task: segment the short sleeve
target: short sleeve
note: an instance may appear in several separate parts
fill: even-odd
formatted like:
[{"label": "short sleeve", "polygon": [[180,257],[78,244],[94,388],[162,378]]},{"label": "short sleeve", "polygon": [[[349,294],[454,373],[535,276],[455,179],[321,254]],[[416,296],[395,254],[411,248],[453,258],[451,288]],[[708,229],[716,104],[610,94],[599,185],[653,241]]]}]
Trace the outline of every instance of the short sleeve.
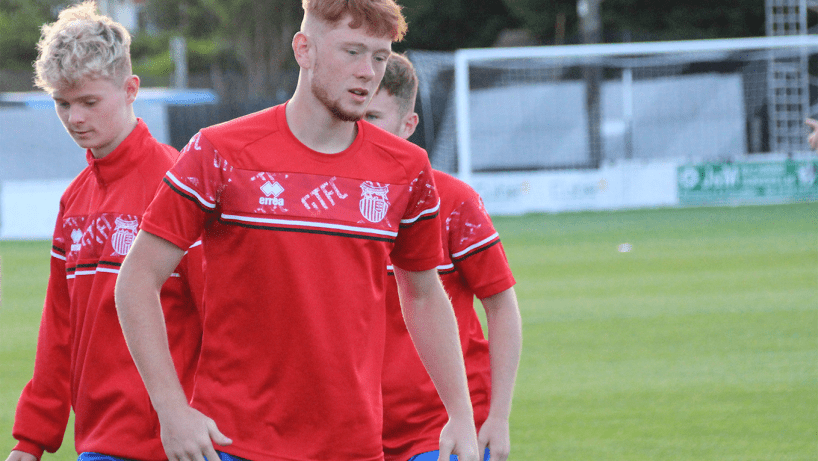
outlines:
[{"label": "short sleeve", "polygon": [[145,213],[141,228],[145,231],[167,240],[185,250],[200,238],[206,222],[216,217],[219,207],[220,197],[227,183],[226,178],[232,169],[205,137],[199,133],[194,136],[183,150],[177,162],[166,174],[152,202]]},{"label": "short sleeve", "polygon": [[431,168],[427,160],[425,166],[412,181],[409,189],[410,199],[403,215],[395,245],[390,255],[391,260],[394,265],[404,270],[415,271],[434,269],[441,263],[443,255],[441,247],[440,201],[431,172]]},{"label": "short sleeve", "polygon": [[448,244],[451,259],[459,273],[463,276],[470,289],[481,299],[491,296],[512,287],[515,283],[499,236],[478,194],[471,189],[469,196],[465,197],[447,218]]}]

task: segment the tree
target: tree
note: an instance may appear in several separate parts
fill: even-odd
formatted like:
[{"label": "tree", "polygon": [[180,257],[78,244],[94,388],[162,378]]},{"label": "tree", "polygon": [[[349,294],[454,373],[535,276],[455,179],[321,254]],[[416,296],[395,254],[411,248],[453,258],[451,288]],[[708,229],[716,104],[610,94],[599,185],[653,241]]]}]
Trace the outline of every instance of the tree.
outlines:
[{"label": "tree", "polygon": [[60,0],[0,0],[0,68],[15,70],[30,70],[37,56],[36,44],[39,40],[41,27],[45,23],[54,21],[56,17],[55,7]]},{"label": "tree", "polygon": [[251,98],[273,97],[286,83],[283,78],[285,69],[295,67],[291,45],[294,34],[299,30],[302,13],[300,2],[291,0],[201,0],[222,19],[222,37],[235,44],[248,76],[248,91]]},{"label": "tree", "polygon": [[[614,42],[622,41],[629,37],[634,40],[669,40],[761,36],[765,35],[764,0],[727,0],[716,2],[705,0],[676,0],[672,2],[659,2],[652,0],[603,0],[601,11],[605,41]],[[564,14],[566,18],[566,35],[570,37],[578,34],[577,0],[504,0],[510,12],[522,22],[525,28],[545,43],[552,42],[557,15]]]},{"label": "tree", "polygon": [[[302,12],[300,2],[291,0],[151,0],[148,6],[148,12],[159,28],[178,32],[186,37],[199,39],[209,38],[219,43],[222,50],[229,50],[236,56],[247,78],[247,92],[250,99],[267,99],[273,97],[287,83],[283,78],[286,69],[296,66],[291,51],[292,37],[299,28]],[[213,65],[218,68],[220,60],[214,60]]]},{"label": "tree", "polygon": [[395,46],[396,50],[414,49],[437,50],[454,50],[459,48],[482,47],[492,46],[502,29],[519,26],[519,21],[512,17],[502,0],[398,0],[409,23],[408,33],[404,41]]}]

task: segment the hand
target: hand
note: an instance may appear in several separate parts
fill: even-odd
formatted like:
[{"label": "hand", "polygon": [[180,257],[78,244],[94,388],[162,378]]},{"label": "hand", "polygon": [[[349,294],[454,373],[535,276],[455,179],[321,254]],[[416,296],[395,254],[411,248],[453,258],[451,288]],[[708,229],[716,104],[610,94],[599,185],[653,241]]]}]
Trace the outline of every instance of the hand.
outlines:
[{"label": "hand", "polygon": [[458,455],[458,461],[482,461],[482,457],[478,456],[477,447],[477,443],[473,421],[459,422],[450,419],[441,431],[439,445],[439,456],[438,461],[449,461],[452,454]]},{"label": "hand", "polygon": [[478,436],[478,453],[484,453],[487,446],[490,448],[490,457],[491,461],[506,461],[510,452],[510,447],[509,424],[507,419],[499,418],[492,418],[491,414],[481,427]]},{"label": "hand", "polygon": [[213,447],[213,443],[223,446],[230,445],[233,441],[219,431],[214,421],[191,407],[185,406],[172,414],[160,416],[161,439],[169,461],[204,461],[205,456],[208,461],[218,461],[219,457]]},{"label": "hand", "polygon": [[29,453],[17,450],[12,450],[8,457],[7,457],[6,461],[37,461],[37,457]]},{"label": "hand", "polygon": [[813,150],[818,150],[818,120],[808,118],[805,120],[805,124],[810,127],[813,131],[808,138],[808,142],[810,146]]}]

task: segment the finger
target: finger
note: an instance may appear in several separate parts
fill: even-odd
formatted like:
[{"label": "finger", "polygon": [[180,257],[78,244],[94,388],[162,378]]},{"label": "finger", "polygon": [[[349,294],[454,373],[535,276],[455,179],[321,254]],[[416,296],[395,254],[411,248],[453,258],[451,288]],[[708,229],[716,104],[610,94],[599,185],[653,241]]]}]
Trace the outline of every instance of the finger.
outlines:
[{"label": "finger", "polygon": [[438,460],[439,461],[449,461],[451,456],[451,450],[446,451],[441,447],[438,452],[439,453]]},{"label": "finger", "polygon": [[482,458],[478,456],[478,454],[471,450],[467,449],[460,453],[459,454],[459,460],[468,460],[481,461]]},{"label": "finger", "polygon": [[805,124],[815,130],[816,129],[818,129],[818,120],[812,119],[813,118],[808,118],[805,120]]},{"label": "finger", "polygon": [[[448,461],[456,454],[451,445],[447,444],[440,444],[438,452],[439,452],[438,461]],[[461,460],[465,458],[457,458]]]},{"label": "finger", "polygon": [[499,449],[493,450],[489,445],[490,461],[507,461],[510,451],[509,447],[504,447],[504,449]]},{"label": "finger", "polygon": [[[482,456],[483,452],[484,454],[486,450],[489,445],[487,440],[480,440],[478,437],[478,456]],[[480,458],[482,461],[482,457]]]},{"label": "finger", "polygon": [[232,440],[220,432],[215,422],[211,419],[209,419],[206,424],[210,438],[212,441],[221,446],[226,446],[232,444]]},{"label": "finger", "polygon": [[204,455],[206,459],[206,461],[220,461],[220,458],[218,454],[214,448],[211,445],[207,447],[203,447]]}]

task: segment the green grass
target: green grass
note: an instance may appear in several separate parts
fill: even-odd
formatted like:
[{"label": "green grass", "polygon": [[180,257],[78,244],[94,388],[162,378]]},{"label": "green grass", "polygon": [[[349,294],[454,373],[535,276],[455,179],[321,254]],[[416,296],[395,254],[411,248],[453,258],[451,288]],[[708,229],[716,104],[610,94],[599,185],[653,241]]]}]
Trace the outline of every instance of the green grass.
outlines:
[{"label": "green grass", "polygon": [[[816,460],[818,456],[818,203],[730,208],[699,208],[577,213],[494,218],[518,282],[516,288],[523,317],[524,347],[511,421],[512,461],[571,460]],[[13,412],[20,389],[30,377],[47,270],[48,242],[0,242],[3,305],[0,309],[0,440],[10,450]],[[75,459],[70,437],[57,455],[46,455],[44,459]],[[631,252],[616,251],[622,242],[632,244]]]},{"label": "green grass", "polygon": [[[26,241],[20,242],[0,241],[0,456],[5,457],[16,443],[11,435],[12,426],[17,402],[21,391],[32,375],[38,330],[48,276],[50,243],[46,241]],[[62,448],[57,455],[45,454],[44,459],[76,460],[73,443],[73,417],[70,422]]]}]

